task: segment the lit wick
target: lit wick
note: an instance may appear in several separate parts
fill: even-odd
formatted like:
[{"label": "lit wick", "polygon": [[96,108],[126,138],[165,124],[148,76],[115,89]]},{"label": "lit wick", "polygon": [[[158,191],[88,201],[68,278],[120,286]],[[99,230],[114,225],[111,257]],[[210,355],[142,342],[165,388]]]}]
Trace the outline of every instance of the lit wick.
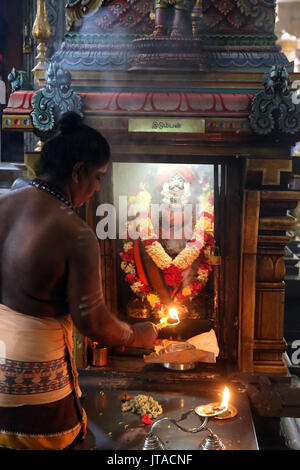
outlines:
[{"label": "lit wick", "polygon": [[168,326],[175,326],[179,324],[180,322],[176,308],[173,307],[169,309],[168,316],[161,318],[160,323],[161,324],[156,325],[159,330],[164,328]]},{"label": "lit wick", "polygon": [[230,394],[228,387],[225,387],[223,392],[223,396],[221,406],[222,409],[223,407],[225,412],[228,408],[228,405]]},{"label": "lit wick", "polygon": [[228,408],[228,405],[230,394],[229,390],[226,386],[223,392],[223,394],[222,403],[210,403],[206,405],[199,406],[195,408],[195,412],[199,415],[202,416],[213,417],[221,414],[226,412]]}]

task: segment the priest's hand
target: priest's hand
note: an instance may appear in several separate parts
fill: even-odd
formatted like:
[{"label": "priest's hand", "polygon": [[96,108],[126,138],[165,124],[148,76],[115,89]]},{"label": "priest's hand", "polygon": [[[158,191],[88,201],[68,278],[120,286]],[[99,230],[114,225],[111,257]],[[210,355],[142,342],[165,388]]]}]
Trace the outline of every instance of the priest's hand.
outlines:
[{"label": "priest's hand", "polygon": [[136,323],[132,326],[135,332],[135,337],[133,343],[129,346],[139,348],[153,349],[154,343],[157,338],[158,334],[158,330],[156,326],[152,323],[148,321],[146,322]]}]

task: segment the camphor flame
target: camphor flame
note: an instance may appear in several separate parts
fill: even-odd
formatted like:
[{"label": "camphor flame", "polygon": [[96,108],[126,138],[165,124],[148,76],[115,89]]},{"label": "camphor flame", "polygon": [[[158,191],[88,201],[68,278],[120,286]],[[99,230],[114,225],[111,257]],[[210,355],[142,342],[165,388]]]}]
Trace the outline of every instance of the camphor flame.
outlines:
[{"label": "camphor flame", "polygon": [[203,416],[212,417],[216,416],[221,415],[227,412],[228,408],[230,393],[228,387],[225,387],[223,393],[222,401],[221,405],[220,402],[214,403],[210,403],[206,405],[202,405],[195,408],[195,411],[198,415]]},{"label": "camphor flame", "polygon": [[[178,314],[176,308],[173,307],[169,309],[168,316],[162,317],[160,320],[160,328],[163,328],[167,326],[174,326],[180,323],[180,318],[179,320]],[[170,318],[177,321],[175,322],[177,323],[168,324],[168,319]]]},{"label": "camphor flame", "polygon": [[168,313],[169,313],[170,318],[175,319],[173,320],[177,320],[177,323],[181,323],[180,322],[176,308],[172,307],[173,308],[170,308]]},{"label": "camphor flame", "polygon": [[228,388],[229,387],[225,387],[223,393],[223,395],[221,407],[224,408],[225,408],[226,411],[228,408],[229,399],[230,395],[230,392]]}]

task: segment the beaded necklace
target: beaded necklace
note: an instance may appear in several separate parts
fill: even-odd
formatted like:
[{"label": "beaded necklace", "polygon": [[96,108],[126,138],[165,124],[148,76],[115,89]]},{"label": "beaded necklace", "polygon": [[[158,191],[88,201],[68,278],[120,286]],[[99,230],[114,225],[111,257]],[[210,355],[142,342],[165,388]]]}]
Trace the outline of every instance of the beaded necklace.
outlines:
[{"label": "beaded necklace", "polygon": [[35,178],[29,182],[29,185],[36,187],[38,189],[43,190],[47,192],[58,199],[65,204],[74,211],[74,208],[71,202],[64,196],[62,192],[61,192],[54,186],[53,186],[48,182],[44,180],[42,180],[38,178]]}]

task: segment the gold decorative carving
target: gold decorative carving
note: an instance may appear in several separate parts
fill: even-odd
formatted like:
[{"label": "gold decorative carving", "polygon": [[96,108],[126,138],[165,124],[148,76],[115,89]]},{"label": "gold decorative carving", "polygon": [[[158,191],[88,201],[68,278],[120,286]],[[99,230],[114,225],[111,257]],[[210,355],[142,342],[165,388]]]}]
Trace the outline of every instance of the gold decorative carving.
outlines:
[{"label": "gold decorative carving", "polygon": [[51,36],[51,32],[50,25],[48,21],[47,12],[47,4],[46,0],[38,0],[37,9],[37,13],[33,27],[32,31],[33,37],[37,40],[38,44],[37,48],[38,54],[36,57],[37,63],[33,70],[35,79],[35,82],[37,82],[37,76],[46,70],[45,63],[47,56],[47,42]]}]

